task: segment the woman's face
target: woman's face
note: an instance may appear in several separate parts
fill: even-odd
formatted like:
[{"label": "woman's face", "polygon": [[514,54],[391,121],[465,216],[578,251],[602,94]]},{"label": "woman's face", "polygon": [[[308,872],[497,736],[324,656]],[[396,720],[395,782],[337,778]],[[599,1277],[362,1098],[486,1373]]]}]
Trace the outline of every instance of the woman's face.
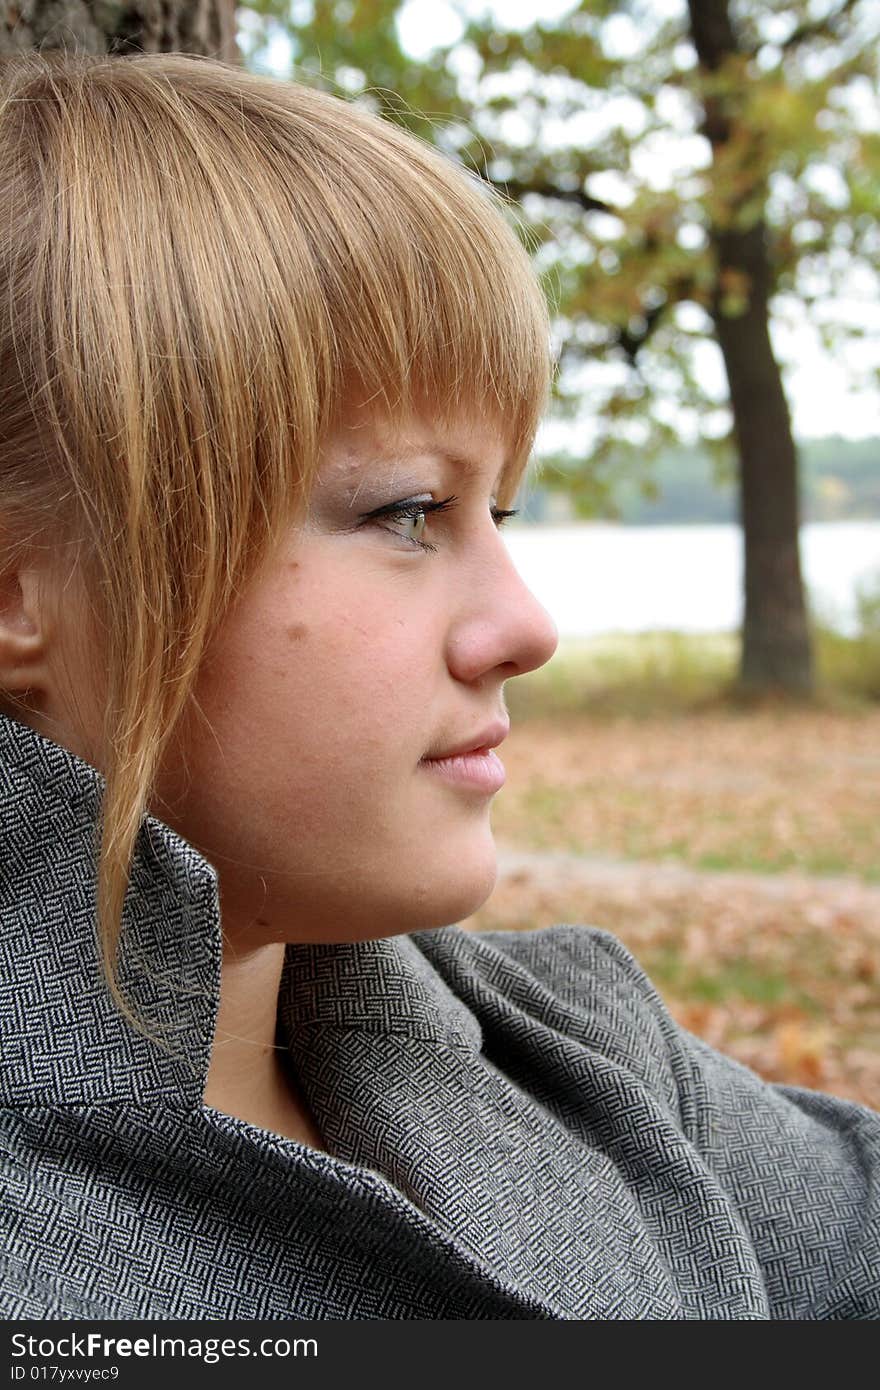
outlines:
[{"label": "woman's face", "polygon": [[[152,808],[206,856],[219,872],[224,929],[250,941],[340,941],[372,938],[454,923],[477,909],[493,889],[497,867],[489,820],[492,788],[452,777],[425,758],[500,740],[506,725],[503,682],[546,663],[558,644],[554,623],[519,579],[491,513],[505,455],[499,433],[469,418],[444,428],[422,418],[395,428],[363,415],[347,422],[328,441],[305,527],[292,530],[280,552],[239,598],[208,654],[196,691],[206,722],[193,720],[185,735],[185,754],[168,758]],[[455,501],[435,514],[374,515],[391,504],[441,502],[454,495]],[[486,770],[493,761],[482,756],[471,763]]]}]

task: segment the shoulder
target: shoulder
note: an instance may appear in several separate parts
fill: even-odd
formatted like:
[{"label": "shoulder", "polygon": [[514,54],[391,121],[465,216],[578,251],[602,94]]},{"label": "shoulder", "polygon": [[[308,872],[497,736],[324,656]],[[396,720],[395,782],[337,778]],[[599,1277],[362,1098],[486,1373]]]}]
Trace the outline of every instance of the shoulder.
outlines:
[{"label": "shoulder", "polygon": [[671,1052],[679,1053],[679,1033],[661,997],[640,965],[618,938],[603,930],[581,925],[562,924],[530,930],[467,934],[473,968],[510,991],[512,998],[531,1007],[541,1018],[607,1050],[619,1061],[644,1055],[646,1048],[668,1059]]},{"label": "shoulder", "polygon": [[477,956],[483,956],[485,948],[498,957],[513,962],[571,1006],[581,1008],[613,994],[635,999],[652,1009],[661,1003],[659,996],[642,968],[620,940],[607,931],[584,925],[560,924],[537,929],[466,934],[470,942],[477,946]]},{"label": "shoulder", "polygon": [[561,925],[519,932],[431,934],[434,964],[476,1013],[493,1055],[503,1065],[513,1058],[521,1080],[527,1069],[519,1060],[528,1050],[530,1075],[540,1074],[541,1097],[575,1090],[592,1134],[625,1136],[628,1144],[647,1144],[650,1130],[663,1138],[647,1158],[654,1171],[687,1152],[694,1172],[711,1173],[738,1213],[758,1255],[777,1317],[876,1318],[880,1309],[880,1114],[834,1096],[771,1084],[678,1026],[638,962],[613,935],[585,926]]},{"label": "shoulder", "polygon": [[558,1063],[569,1072],[604,1066],[613,1068],[673,1112],[685,1130],[690,1126],[694,1083],[691,1060],[683,1036],[645,972],[619,940],[606,931],[582,925],[561,924],[532,930],[473,933],[456,928],[418,934],[416,941],[456,995],[474,1012],[484,1032],[529,1039],[549,1068],[551,1051],[559,1052]]},{"label": "shoulder", "polygon": [[816,1165],[835,1173],[859,1202],[866,1170],[874,1174],[880,1195],[880,1114],[832,1096],[769,1083],[678,1025],[642,968],[618,939],[603,930],[566,924],[532,930],[474,933],[457,930],[421,934],[434,939],[422,946],[454,992],[468,1005],[500,1050],[511,1037],[530,1038],[536,1064],[549,1069],[553,1053],[559,1066],[593,1088],[598,1074],[616,1073],[618,1093],[649,1097],[673,1119],[677,1128],[713,1168],[736,1185],[757,1183],[769,1191],[779,1176],[801,1185],[805,1202]]},{"label": "shoulder", "polygon": [[640,1000],[650,1009],[663,1004],[642,968],[618,938],[606,931],[585,925],[560,924],[546,927],[523,930],[472,932],[457,927],[419,933],[413,938],[434,963],[459,960],[484,979],[536,995],[546,991],[569,1006],[580,1009],[606,997],[609,992]]}]

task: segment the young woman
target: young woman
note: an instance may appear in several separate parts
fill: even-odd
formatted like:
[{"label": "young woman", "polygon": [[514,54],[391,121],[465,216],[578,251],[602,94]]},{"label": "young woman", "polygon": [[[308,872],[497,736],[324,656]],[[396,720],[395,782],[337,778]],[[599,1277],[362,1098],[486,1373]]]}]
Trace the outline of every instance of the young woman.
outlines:
[{"label": "young woman", "polygon": [[498,531],[520,482],[548,387],[547,316],[528,261],[495,205],[457,169],[394,128],[334,98],[186,56],[89,59],[45,55],[8,60],[0,77],[0,1031],[2,1070],[0,1314],[14,1318],[843,1318],[880,1314],[880,1121],[869,1111],[828,1097],[769,1086],[676,1028],[637,965],[611,936],[578,926],[476,936],[456,926],[487,898],[496,876],[489,807],[503,780],[504,682],[549,660],[557,639],[552,623],[517,577]]}]

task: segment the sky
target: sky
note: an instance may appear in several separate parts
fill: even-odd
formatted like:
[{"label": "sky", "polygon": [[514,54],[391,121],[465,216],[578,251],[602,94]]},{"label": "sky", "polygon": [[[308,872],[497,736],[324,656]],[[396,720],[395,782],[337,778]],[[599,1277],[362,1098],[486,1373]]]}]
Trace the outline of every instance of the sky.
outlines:
[{"label": "sky", "polygon": [[[773,340],[777,355],[784,364],[785,384],[796,438],[803,439],[837,434],[852,439],[880,436],[880,388],[854,388],[853,381],[873,368],[880,369],[880,307],[873,278],[855,276],[845,297],[827,305],[826,313],[861,326],[867,336],[830,356],[820,344],[819,310],[806,311],[800,301],[790,300],[781,305],[773,326]],[[452,5],[443,0],[409,0],[402,10],[399,28],[402,44],[416,62],[424,59],[435,47],[453,42],[461,35],[461,20]],[[573,0],[461,0],[474,15],[496,14],[507,28],[532,24],[537,18],[550,23],[572,9]],[[702,379],[722,400],[726,392],[719,349],[711,339],[700,346],[699,369]],[[652,175],[656,181],[675,178],[678,162],[689,153],[680,142],[676,150],[671,141],[668,149],[651,149]],[[625,15],[614,17],[611,38],[618,55],[623,57],[639,48],[640,31]],[[280,33],[267,61],[269,68],[285,74],[290,70],[291,55],[288,41]],[[651,0],[652,15],[680,15],[685,0]],[[603,195],[612,198],[614,190],[609,188]],[[599,197],[603,191],[590,187]]]}]

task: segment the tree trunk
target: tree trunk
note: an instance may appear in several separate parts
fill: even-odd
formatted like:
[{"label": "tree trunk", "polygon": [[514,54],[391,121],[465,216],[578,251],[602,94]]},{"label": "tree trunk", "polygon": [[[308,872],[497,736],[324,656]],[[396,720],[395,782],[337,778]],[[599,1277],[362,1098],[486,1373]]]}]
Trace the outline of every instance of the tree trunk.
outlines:
[{"label": "tree trunk", "polygon": [[[763,220],[752,220],[744,227],[736,219],[737,205],[731,205],[729,223],[715,228],[712,235],[719,270],[712,315],[727,374],[739,462],[740,512],[744,542],[745,601],[740,681],[743,688],[758,693],[780,690],[799,695],[812,694],[814,681],[813,660],[799,555],[798,460],[778,363],[774,357],[769,332],[769,299],[773,283]],[[712,73],[738,51],[727,0],[688,0],[692,35],[703,71]],[[731,110],[710,96],[706,100],[704,130],[715,154],[731,137]],[[744,313],[725,312],[725,296],[731,285],[743,286],[746,302]],[[740,193],[739,202],[754,202],[759,183]]]},{"label": "tree trunk", "polygon": [[134,52],[188,52],[236,63],[240,61],[235,34],[235,0],[108,0],[0,0],[0,54],[33,48],[48,49],[64,48],[90,54]]},{"label": "tree trunk", "polygon": [[749,276],[750,289],[746,311],[735,316],[723,314],[718,293],[713,316],[729,384],[739,462],[740,508],[744,547],[745,603],[740,681],[749,690],[781,689],[799,694],[813,691],[811,645],[805,607],[799,552],[798,466],[789,413],[768,332],[767,263],[763,224],[744,231],[717,234],[720,272],[735,270]]}]

